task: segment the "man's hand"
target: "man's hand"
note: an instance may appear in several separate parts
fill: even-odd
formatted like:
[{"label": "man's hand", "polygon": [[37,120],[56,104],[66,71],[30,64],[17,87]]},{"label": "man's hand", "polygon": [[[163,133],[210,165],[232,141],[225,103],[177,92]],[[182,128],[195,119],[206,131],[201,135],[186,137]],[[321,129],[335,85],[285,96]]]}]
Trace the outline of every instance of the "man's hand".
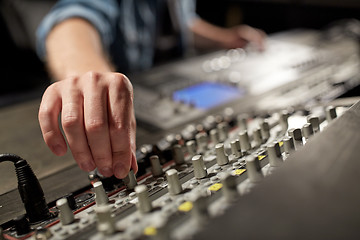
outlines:
[{"label": "man's hand", "polygon": [[61,113],[61,123],[70,148],[73,156],[80,168],[86,171],[90,171],[97,167],[102,175],[108,177],[114,175],[118,178],[124,178],[127,174],[131,167],[137,173],[137,165],[135,155],[136,146],[135,145],[136,125],[133,108],[133,89],[131,84],[127,77],[119,73],[109,72],[104,73],[96,72],[88,72],[83,75],[76,77],[71,77],[53,84],[48,87],[43,96],[39,111],[39,121],[44,140],[51,150],[57,155],[64,155],[68,149],[63,135],[60,130],[58,120]]},{"label": "man's hand", "polygon": [[221,46],[224,48],[241,48],[245,47],[248,43],[251,43],[255,45],[258,49],[258,50],[262,51],[265,49],[264,42],[266,35],[262,30],[248,26],[249,25],[239,25],[234,27],[226,29],[223,29],[223,35],[220,41]]}]

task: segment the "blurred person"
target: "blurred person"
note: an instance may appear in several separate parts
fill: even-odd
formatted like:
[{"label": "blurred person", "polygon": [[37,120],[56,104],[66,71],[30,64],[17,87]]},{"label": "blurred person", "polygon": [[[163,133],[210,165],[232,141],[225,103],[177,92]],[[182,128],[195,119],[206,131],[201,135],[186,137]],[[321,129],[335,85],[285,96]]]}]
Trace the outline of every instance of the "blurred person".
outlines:
[{"label": "blurred person", "polygon": [[107,177],[114,175],[118,178],[124,178],[131,169],[137,171],[135,136],[136,128],[133,106],[133,91],[131,83],[124,73],[148,69],[167,51],[172,55],[182,55],[192,46],[206,48],[236,48],[243,47],[250,42],[254,43],[261,51],[264,47],[265,32],[246,25],[241,25],[230,28],[221,28],[202,20],[195,12],[195,1],[188,0],[60,0],[42,21],[37,32],[37,50],[39,55],[46,63],[55,82],[48,87],[43,95],[39,111],[39,121],[44,140],[53,153],[60,156],[66,153],[67,145],[59,127],[59,116],[70,149],[75,160],[83,171],[91,171],[97,167],[101,174]]}]

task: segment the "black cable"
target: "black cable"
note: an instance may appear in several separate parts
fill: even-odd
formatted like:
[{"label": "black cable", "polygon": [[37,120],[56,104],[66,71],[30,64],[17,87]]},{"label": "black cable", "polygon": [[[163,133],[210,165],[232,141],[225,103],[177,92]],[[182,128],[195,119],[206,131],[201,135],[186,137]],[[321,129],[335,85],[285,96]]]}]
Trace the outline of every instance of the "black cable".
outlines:
[{"label": "black cable", "polygon": [[14,154],[0,154],[0,162],[9,161],[13,162],[14,164],[18,182],[18,189],[28,217],[30,223],[34,223],[42,221],[50,218],[51,217],[44,195],[44,193],[38,180],[30,166],[27,161],[18,156]]}]

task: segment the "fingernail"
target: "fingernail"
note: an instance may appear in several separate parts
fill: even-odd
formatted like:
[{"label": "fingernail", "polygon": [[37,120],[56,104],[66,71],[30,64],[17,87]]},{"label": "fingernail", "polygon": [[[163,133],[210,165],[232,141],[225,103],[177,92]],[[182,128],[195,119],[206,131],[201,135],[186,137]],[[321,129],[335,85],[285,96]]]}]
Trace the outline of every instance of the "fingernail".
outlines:
[{"label": "fingernail", "polygon": [[83,170],[88,172],[94,170],[95,168],[95,166],[93,162],[84,162],[80,164],[81,169],[83,169]]},{"label": "fingernail", "polygon": [[118,178],[123,179],[121,178],[125,178],[128,173],[128,172],[123,165],[124,164],[118,163],[119,164],[115,165],[114,171],[114,175]]},{"label": "fingernail", "polygon": [[109,177],[113,175],[113,173],[112,169],[108,167],[105,167],[100,170],[100,171],[103,176],[108,177]]},{"label": "fingernail", "polygon": [[61,145],[57,144],[57,145],[52,146],[52,151],[57,155],[62,155],[66,153],[66,149],[64,149]]}]

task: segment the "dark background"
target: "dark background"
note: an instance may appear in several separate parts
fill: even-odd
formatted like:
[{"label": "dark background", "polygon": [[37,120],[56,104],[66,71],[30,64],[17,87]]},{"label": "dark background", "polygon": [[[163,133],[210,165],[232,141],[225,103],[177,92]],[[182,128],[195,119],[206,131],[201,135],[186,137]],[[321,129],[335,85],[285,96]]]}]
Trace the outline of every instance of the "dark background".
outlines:
[{"label": "dark background", "polygon": [[[35,30],[44,15],[56,1],[52,0],[2,0],[0,4],[0,29],[2,41],[1,48],[1,63],[0,107],[34,98],[40,97],[45,88],[50,82],[45,66],[38,58],[34,50],[35,40]],[[330,23],[340,19],[349,18],[360,18],[360,0],[277,0],[235,1],[223,0],[219,1],[209,0],[197,0],[197,11],[200,16],[216,25],[228,27],[238,24],[243,23],[262,29],[269,34],[295,28],[307,28],[322,29]]]}]

